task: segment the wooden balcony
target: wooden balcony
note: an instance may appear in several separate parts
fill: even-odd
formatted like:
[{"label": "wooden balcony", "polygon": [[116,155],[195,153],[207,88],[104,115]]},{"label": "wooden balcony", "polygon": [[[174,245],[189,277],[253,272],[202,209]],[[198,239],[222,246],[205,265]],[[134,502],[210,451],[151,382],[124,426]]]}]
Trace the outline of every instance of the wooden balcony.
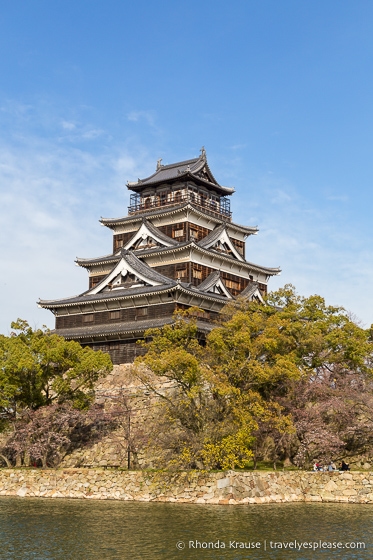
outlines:
[{"label": "wooden balcony", "polygon": [[181,195],[180,193],[176,193],[172,198],[149,197],[145,199],[136,194],[131,195],[130,205],[128,208],[129,215],[142,213],[161,208],[168,208],[180,206],[188,202],[197,208],[208,214],[213,215],[219,218],[227,221],[231,221],[232,215],[230,208],[230,201],[225,198],[221,198],[219,202],[210,199],[197,196],[192,192],[188,192],[187,194]]}]

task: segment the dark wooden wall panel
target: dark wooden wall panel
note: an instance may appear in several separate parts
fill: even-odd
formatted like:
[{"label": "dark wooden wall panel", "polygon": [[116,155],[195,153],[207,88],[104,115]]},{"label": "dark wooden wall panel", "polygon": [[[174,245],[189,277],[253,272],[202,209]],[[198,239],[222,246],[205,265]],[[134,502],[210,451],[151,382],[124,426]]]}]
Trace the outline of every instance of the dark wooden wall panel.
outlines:
[{"label": "dark wooden wall panel", "polygon": [[154,270],[167,277],[175,280],[179,279],[183,282],[190,282],[190,269],[191,263],[182,262],[182,263],[173,264],[154,267]]},{"label": "dark wooden wall panel", "polygon": [[131,231],[133,232],[129,232],[121,234],[117,234],[113,236],[113,253],[117,252],[120,248],[127,244],[129,240],[133,237],[136,232],[137,231]]},{"label": "dark wooden wall panel", "polygon": [[117,341],[101,343],[97,343],[88,344],[89,347],[96,351],[102,351],[109,354],[113,363],[113,364],[132,363],[137,356],[145,355],[145,349],[135,340],[130,341]]},{"label": "dark wooden wall panel", "polygon": [[158,318],[167,317],[173,314],[176,304],[173,302],[171,303],[135,308],[115,310],[89,314],[64,316],[56,317],[56,330],[60,329],[98,325],[111,324],[134,321],[144,321]]},{"label": "dark wooden wall panel", "polygon": [[108,275],[104,274],[103,275],[93,276],[94,277],[89,277],[89,289],[92,289],[99,283]]}]

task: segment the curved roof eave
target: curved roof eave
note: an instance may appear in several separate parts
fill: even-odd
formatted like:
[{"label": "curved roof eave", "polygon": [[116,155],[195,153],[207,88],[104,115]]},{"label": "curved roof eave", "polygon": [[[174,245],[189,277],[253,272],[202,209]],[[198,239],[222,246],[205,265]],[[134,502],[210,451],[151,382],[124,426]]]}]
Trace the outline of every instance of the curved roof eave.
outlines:
[{"label": "curved roof eave", "polygon": [[[206,153],[203,148],[199,157],[190,159],[165,165],[159,163],[155,172],[149,176],[136,182],[127,182],[127,188],[135,192],[142,190],[148,186],[154,186],[158,184],[172,182],[181,178],[191,178],[219,191],[221,195],[229,195],[235,192],[233,188],[221,186],[212,173],[207,161]],[[204,167],[207,171],[207,178],[197,175]]]},{"label": "curved roof eave", "polygon": [[76,265],[78,266],[85,267],[89,267],[90,265],[99,264],[103,264],[115,262],[116,261],[121,259],[120,255],[112,254],[110,255],[106,255],[101,257],[89,258],[81,258],[77,257],[75,260]]},{"label": "curved roof eave", "polygon": [[[118,218],[105,218],[101,217],[99,221],[103,226],[108,227],[119,225],[123,223],[142,221],[145,216],[150,218],[155,217],[172,215],[187,208],[191,209],[199,215],[204,216],[205,214],[197,208],[191,202],[187,202],[177,205],[172,205],[172,208],[169,206],[136,215],[132,215]],[[259,230],[257,226],[246,226],[232,222],[227,222],[211,214],[208,214],[209,218],[215,221],[217,224],[226,223],[228,228],[235,229],[243,233],[252,234],[256,234]]]},{"label": "curved roof eave", "polygon": [[271,276],[280,274],[281,270],[279,267],[273,268],[255,264],[245,260],[239,261],[233,257],[224,254],[210,249],[206,249],[197,244],[193,241],[181,243],[178,247],[173,247],[171,248],[167,247],[163,249],[156,249],[144,250],[141,257],[162,255],[170,251],[175,252],[181,251],[189,246],[202,252],[206,254],[213,254],[216,258],[216,256],[220,256],[224,260],[230,263],[235,262],[241,265],[245,265],[252,270],[264,273]]},{"label": "curved roof eave", "polygon": [[147,182],[131,183],[127,183],[127,188],[135,192],[139,192],[144,189],[148,187],[154,187],[158,185],[176,181],[182,178],[187,179],[189,178],[197,182],[199,182],[211,189],[218,191],[220,195],[224,196],[228,195],[232,195],[236,190],[232,187],[227,187],[223,186],[218,183],[214,183],[202,178],[191,171],[184,171],[177,175],[172,177],[166,178],[159,177],[158,180],[154,175],[154,181],[150,178],[145,181]]},{"label": "curved roof eave", "polygon": [[[165,325],[174,323],[174,319],[171,317],[150,321],[138,322],[135,324],[127,323],[116,325],[112,325],[111,328],[105,328],[102,326],[80,328],[62,329],[54,329],[51,333],[60,335],[67,339],[79,339],[81,340],[95,338],[100,338],[125,335],[138,334],[143,333],[147,330],[153,328],[160,328]],[[214,324],[197,321],[197,327],[199,331],[209,332],[214,328]]]},{"label": "curved roof eave", "polygon": [[223,304],[226,300],[223,296],[216,294],[209,294],[198,290],[198,287],[194,287],[174,281],[168,285],[140,288],[115,290],[99,294],[89,295],[82,294],[74,297],[57,300],[39,300],[38,305],[43,308],[50,309],[54,309],[79,305],[91,304],[97,302],[106,302],[124,299],[131,299],[140,298],[145,295],[151,295],[152,292],[159,294],[180,291],[189,295],[194,296],[201,297],[210,301],[218,301]]}]

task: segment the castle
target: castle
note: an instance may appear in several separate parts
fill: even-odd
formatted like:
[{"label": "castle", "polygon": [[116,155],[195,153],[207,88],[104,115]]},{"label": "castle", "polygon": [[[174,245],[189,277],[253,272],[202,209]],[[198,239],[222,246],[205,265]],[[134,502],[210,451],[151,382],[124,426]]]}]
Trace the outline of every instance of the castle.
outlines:
[{"label": "castle", "polygon": [[126,183],[131,193],[127,217],[118,218],[101,218],[101,224],[113,230],[113,248],[111,254],[94,258],[78,258],[75,263],[88,270],[89,284],[88,290],[77,296],[56,300],[40,300],[37,305],[52,311],[56,318],[55,332],[66,338],[109,353],[115,364],[130,362],[144,351],[137,341],[142,339],[146,329],[172,323],[174,310],[196,306],[201,310],[197,315],[198,331],[202,339],[214,326],[214,321],[225,304],[238,297],[261,300],[271,276],[279,274],[280,268],[270,268],[249,262],[245,258],[245,240],[259,230],[255,227],[244,226],[232,222],[229,199],[235,189],[222,186],[216,181],[209,167],[203,147],[200,157],[164,166],[158,161],[155,173],[144,179]]}]

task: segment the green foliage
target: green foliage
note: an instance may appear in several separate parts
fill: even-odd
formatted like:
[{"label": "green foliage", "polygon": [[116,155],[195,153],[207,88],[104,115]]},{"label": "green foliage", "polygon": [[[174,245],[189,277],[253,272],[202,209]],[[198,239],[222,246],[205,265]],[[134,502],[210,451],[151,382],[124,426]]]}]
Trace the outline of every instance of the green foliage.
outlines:
[{"label": "green foliage", "polygon": [[[160,430],[163,434],[162,438],[154,437],[159,446],[167,450],[171,463],[186,467],[230,468],[243,466],[253,456],[261,458],[265,446],[275,463],[281,454],[283,459],[291,454],[290,447],[300,445],[295,441],[304,426],[304,414],[298,425],[294,421],[297,389],[316,386],[321,380],[330,387],[330,375],[348,375],[355,374],[372,377],[372,335],[354,323],[342,308],[327,305],[321,296],[302,297],[289,285],[269,295],[264,304],[237,300],[224,308],[220,325],[207,336],[205,345],[200,344],[197,336],[196,309],[176,313],[174,325],[148,331],[147,354],[136,362],[145,364],[158,376],[169,381],[169,390],[161,392],[148,382],[148,386],[164,401],[164,423]],[[337,439],[326,430],[323,445]]]},{"label": "green foliage", "polygon": [[92,400],[94,385],[98,378],[107,374],[113,367],[109,356],[101,352],[96,352],[88,348],[82,348],[78,342],[68,341],[46,329],[33,330],[26,321],[19,319],[10,325],[13,331],[9,337],[0,336],[0,410],[10,415],[14,415],[22,409],[30,409],[35,410],[42,406],[48,405],[56,402],[60,404],[67,401],[71,402],[75,408],[86,408]]}]

